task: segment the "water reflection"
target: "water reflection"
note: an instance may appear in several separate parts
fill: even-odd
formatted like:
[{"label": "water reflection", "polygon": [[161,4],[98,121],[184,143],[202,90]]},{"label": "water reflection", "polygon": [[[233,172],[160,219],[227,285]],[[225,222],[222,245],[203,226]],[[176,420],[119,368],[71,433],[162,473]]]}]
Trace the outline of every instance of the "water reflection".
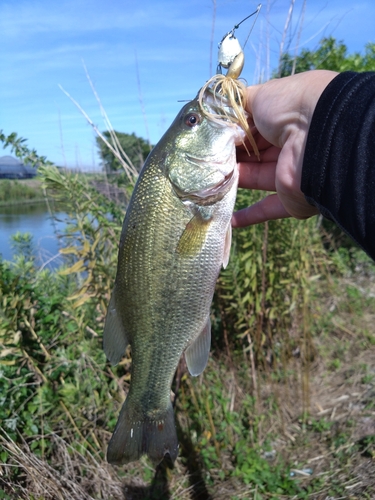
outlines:
[{"label": "water reflection", "polygon": [[54,209],[54,215],[55,219],[51,217],[46,203],[40,203],[0,207],[0,253],[5,260],[12,260],[14,256],[14,250],[12,246],[11,236],[18,232],[28,232],[32,234],[36,258],[38,267],[44,265],[49,267],[56,268],[62,261],[58,254],[59,248],[59,243],[57,234],[62,232],[66,225],[64,221],[66,215],[62,210]]}]

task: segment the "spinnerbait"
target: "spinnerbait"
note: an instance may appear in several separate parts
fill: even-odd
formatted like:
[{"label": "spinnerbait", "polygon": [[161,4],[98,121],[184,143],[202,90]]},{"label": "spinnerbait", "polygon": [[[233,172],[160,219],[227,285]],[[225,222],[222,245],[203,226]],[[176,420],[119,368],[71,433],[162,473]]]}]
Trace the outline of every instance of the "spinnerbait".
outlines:
[{"label": "spinnerbait", "polygon": [[[238,40],[235,36],[234,33],[244,21],[255,15],[256,16],[248,36],[249,37],[257,18],[262,5],[259,4],[255,12],[254,12],[241,21],[241,22],[234,26],[232,30],[227,33],[219,44],[218,63],[217,74],[222,74],[222,68],[228,69],[226,76],[235,79],[239,77],[242,71],[244,64],[244,52]],[[247,39],[244,45],[246,45]]]}]

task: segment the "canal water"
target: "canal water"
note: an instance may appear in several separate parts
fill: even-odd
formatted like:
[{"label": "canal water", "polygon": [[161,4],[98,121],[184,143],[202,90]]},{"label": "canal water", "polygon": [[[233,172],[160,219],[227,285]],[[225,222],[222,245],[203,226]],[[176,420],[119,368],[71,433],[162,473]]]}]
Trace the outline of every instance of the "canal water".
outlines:
[{"label": "canal water", "polygon": [[62,233],[66,225],[64,221],[67,214],[61,211],[55,212],[52,219],[45,201],[44,203],[19,205],[3,207],[0,207],[0,253],[4,260],[12,260],[15,253],[12,243],[11,236],[18,232],[24,233],[27,232],[32,234],[33,238],[33,246],[36,259],[37,266],[46,266],[53,269],[59,266],[63,260],[59,255],[59,240],[56,235]]}]

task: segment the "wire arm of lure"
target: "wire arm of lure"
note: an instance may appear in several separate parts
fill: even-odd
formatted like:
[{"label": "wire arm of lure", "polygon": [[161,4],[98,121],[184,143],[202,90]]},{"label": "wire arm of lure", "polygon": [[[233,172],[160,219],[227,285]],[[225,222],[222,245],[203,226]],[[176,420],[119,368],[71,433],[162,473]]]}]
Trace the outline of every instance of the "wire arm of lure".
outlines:
[{"label": "wire arm of lure", "polygon": [[[261,8],[261,4],[259,4],[255,12],[254,12],[235,25],[232,30],[227,33],[219,44],[218,64],[217,73],[222,74],[222,68],[228,69],[226,76],[235,79],[239,77],[242,71],[245,61],[243,49],[234,34],[235,30],[245,21],[254,15],[256,16],[247,38],[248,39],[253,28]],[[246,45],[247,39],[244,45]]]}]

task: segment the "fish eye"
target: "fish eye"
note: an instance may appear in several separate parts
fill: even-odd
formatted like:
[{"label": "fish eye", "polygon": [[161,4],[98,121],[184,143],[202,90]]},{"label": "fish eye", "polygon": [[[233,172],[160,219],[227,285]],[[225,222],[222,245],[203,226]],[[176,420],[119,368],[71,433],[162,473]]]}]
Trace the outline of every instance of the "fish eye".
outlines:
[{"label": "fish eye", "polygon": [[189,114],[185,116],[185,124],[190,127],[194,127],[194,126],[199,124],[201,120],[200,116],[196,113],[189,113]]}]

